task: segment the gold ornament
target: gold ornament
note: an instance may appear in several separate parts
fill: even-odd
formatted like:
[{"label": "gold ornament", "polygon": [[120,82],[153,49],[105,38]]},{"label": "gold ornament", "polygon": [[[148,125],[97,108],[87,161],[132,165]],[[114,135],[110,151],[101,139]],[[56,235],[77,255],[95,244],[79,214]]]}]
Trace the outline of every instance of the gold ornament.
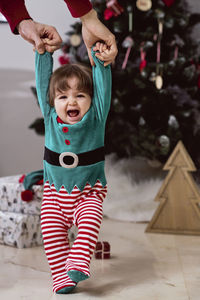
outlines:
[{"label": "gold ornament", "polygon": [[74,35],[71,35],[70,40],[71,45],[75,47],[79,46],[81,43],[81,39],[80,35],[76,34],[72,34]]},{"label": "gold ornament", "polygon": [[163,80],[161,76],[159,75],[157,75],[155,80],[155,84],[157,89],[161,89],[163,85]]},{"label": "gold ornament", "polygon": [[163,21],[162,23],[159,19],[158,24],[158,30],[160,35],[164,34],[163,33]]},{"label": "gold ornament", "polygon": [[143,11],[147,11],[151,9],[152,5],[152,1],[150,0],[137,0],[136,5],[139,10]]}]

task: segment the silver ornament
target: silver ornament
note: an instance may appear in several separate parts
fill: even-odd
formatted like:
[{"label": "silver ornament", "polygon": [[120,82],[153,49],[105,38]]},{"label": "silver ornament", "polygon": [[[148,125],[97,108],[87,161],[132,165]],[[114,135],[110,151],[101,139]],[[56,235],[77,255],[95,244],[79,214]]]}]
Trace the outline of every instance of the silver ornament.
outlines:
[{"label": "silver ornament", "polygon": [[168,124],[169,126],[175,129],[178,129],[179,128],[179,124],[175,116],[174,115],[170,115],[169,117]]}]

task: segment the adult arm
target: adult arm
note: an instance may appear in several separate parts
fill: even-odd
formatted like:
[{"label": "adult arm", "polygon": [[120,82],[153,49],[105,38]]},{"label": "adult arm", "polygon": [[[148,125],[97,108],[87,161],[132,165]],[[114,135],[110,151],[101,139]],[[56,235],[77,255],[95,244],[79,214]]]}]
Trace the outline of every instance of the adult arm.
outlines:
[{"label": "adult arm", "polygon": [[0,10],[7,20],[13,33],[18,34],[17,26],[22,20],[31,19],[31,18],[25,6],[24,0],[0,0]]},{"label": "adult arm", "polygon": [[[33,45],[36,50],[41,54],[45,52],[45,51],[52,52],[59,48],[62,42],[62,40],[56,29],[52,26],[44,24],[39,23],[32,20],[26,8],[24,0],[0,0],[0,10],[6,18],[9,24],[11,29],[14,34],[19,34],[26,40]],[[79,17],[87,13],[91,10],[92,6],[89,0],[65,0],[66,3],[71,13],[75,17]]]},{"label": "adult arm", "polygon": [[[13,33],[18,34],[18,30],[17,26],[22,20],[31,19],[31,18],[26,8],[24,0],[0,0],[0,10],[7,20]],[[92,6],[89,0],[64,0],[68,7],[72,16],[76,18],[80,17],[88,13],[92,8]]]},{"label": "adult arm", "polygon": [[[0,0],[0,10],[7,20],[10,26],[11,30],[14,34],[19,34],[26,40],[33,45],[33,47],[40,53],[44,53],[46,49],[46,51],[52,52],[59,48],[62,42],[62,40],[56,29],[52,26],[47,25],[36,22],[32,20],[26,8],[24,0]],[[47,38],[46,42],[43,38]]]},{"label": "adult arm", "polygon": [[50,111],[51,108],[49,102],[48,93],[50,78],[52,73],[53,67],[53,61],[52,54],[48,52],[43,53],[45,54],[39,54],[36,50],[35,57],[35,68],[36,84],[36,88],[38,100],[42,113],[44,117],[48,115]]},{"label": "adult arm", "polygon": [[88,0],[64,0],[67,5],[69,10],[71,14],[74,18],[79,18],[86,14],[92,9],[92,5],[90,1]]},{"label": "adult arm", "polygon": [[115,37],[103,23],[98,19],[96,11],[93,9],[86,14],[80,18],[82,22],[82,33],[83,39],[87,49],[91,65],[94,66],[94,61],[91,52],[92,47],[96,42],[100,41],[104,41],[105,45],[106,44],[110,51],[109,56],[109,60],[104,60],[103,56],[99,58],[105,61],[105,66],[109,65],[110,63],[114,62],[116,56],[118,51],[115,39]]}]

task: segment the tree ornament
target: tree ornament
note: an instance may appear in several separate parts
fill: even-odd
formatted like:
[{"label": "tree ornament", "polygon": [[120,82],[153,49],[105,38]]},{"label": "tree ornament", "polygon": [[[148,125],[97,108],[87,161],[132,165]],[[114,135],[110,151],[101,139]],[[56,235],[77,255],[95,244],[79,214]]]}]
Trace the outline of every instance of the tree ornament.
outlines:
[{"label": "tree ornament", "polygon": [[163,33],[163,23],[159,18],[158,23],[158,29],[159,35],[162,35]]},{"label": "tree ornament", "polygon": [[169,117],[168,124],[169,126],[175,129],[178,129],[179,128],[179,124],[175,116],[174,115],[170,115]]},{"label": "tree ornament", "polygon": [[150,75],[149,79],[151,82],[155,82],[156,78],[156,73],[154,72],[153,71]]},{"label": "tree ornament", "polygon": [[168,137],[169,136],[163,135],[161,135],[158,139],[159,144],[161,147],[161,153],[163,154],[167,154],[169,150],[170,146],[170,141]]},{"label": "tree ornament", "polygon": [[81,43],[81,36],[77,34],[72,34],[70,37],[70,42],[73,47],[78,47]]},{"label": "tree ornament", "polygon": [[111,19],[114,15],[114,12],[111,10],[107,8],[106,8],[104,12],[104,19],[107,20]]},{"label": "tree ornament", "polygon": [[155,82],[156,88],[160,90],[162,88],[163,84],[163,80],[161,76],[162,75],[157,75],[155,79]]},{"label": "tree ornament", "polygon": [[157,60],[156,73],[155,84],[157,89],[161,89],[163,85],[163,81],[162,77],[160,73],[160,66],[161,48],[161,42],[163,31],[163,25],[162,14],[158,12],[157,14],[158,18],[158,27],[157,44]]},{"label": "tree ornament", "polygon": [[128,5],[127,8],[128,13],[129,17],[129,32],[132,32],[133,30],[133,6],[132,5]]},{"label": "tree ornament", "polygon": [[138,123],[140,126],[144,126],[146,123],[145,119],[142,117],[141,116]]},{"label": "tree ornament", "polygon": [[176,46],[174,52],[174,56],[173,60],[177,60],[178,56],[178,52],[179,50],[178,46]]},{"label": "tree ornament", "polygon": [[120,15],[124,10],[123,7],[121,7],[117,1],[118,0],[107,0],[107,1],[106,5],[109,10],[113,11],[114,16],[116,17]]},{"label": "tree ornament", "polygon": [[183,18],[180,19],[176,22],[182,27],[186,27],[188,24],[188,20],[187,20]]},{"label": "tree ornament", "polygon": [[175,1],[176,0],[163,0],[163,1],[166,5],[166,6],[170,7]]},{"label": "tree ornament", "polygon": [[182,38],[179,38],[181,37],[177,34],[174,34],[174,39],[171,43],[170,45],[173,46],[177,46],[181,48],[185,45],[185,44]]},{"label": "tree ornament", "polygon": [[165,27],[169,29],[172,29],[174,27],[175,23],[174,19],[170,17],[167,16],[165,19]]},{"label": "tree ornament", "polygon": [[[140,74],[146,66],[147,62],[145,59],[146,55],[146,51],[145,53],[144,49],[142,45],[140,48],[140,54],[141,60],[140,65],[139,69],[140,67]],[[142,44],[143,46],[143,43]]]},{"label": "tree ornament", "polygon": [[160,20],[164,20],[165,14],[165,12],[164,11],[160,9],[157,9],[155,10],[156,18]]},{"label": "tree ornament", "polygon": [[128,60],[131,50],[132,46],[133,48],[134,43],[133,39],[129,36],[127,37],[126,37],[122,44],[123,47],[126,48],[127,48],[126,54],[122,65],[122,69],[125,69],[127,64]]},{"label": "tree ornament", "polygon": [[113,29],[115,33],[122,33],[123,31],[123,25],[125,24],[120,23],[122,22],[116,21],[114,22],[113,23]]},{"label": "tree ornament", "polygon": [[66,54],[63,55],[58,58],[59,63],[62,65],[69,64],[70,63],[69,56]]},{"label": "tree ornament", "polygon": [[137,0],[136,5],[139,10],[143,11],[147,11],[151,9],[152,5],[152,1],[150,0]]},{"label": "tree ornament", "polygon": [[123,106],[119,100],[118,98],[114,98],[113,100],[114,108],[115,112],[120,113],[122,113],[124,111],[124,107]]}]

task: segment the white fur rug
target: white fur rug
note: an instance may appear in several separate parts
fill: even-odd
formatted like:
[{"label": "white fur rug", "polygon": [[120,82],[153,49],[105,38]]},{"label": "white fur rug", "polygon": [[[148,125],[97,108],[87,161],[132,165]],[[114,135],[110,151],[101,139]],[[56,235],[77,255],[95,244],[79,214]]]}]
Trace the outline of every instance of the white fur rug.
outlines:
[{"label": "white fur rug", "polygon": [[154,200],[155,197],[158,192],[163,180],[164,176],[163,172],[161,168],[154,168],[150,166],[146,160],[142,158],[124,159],[117,160],[114,154],[106,156],[106,175],[108,183],[108,194],[104,202],[104,216],[117,220],[139,222],[145,222],[151,220],[152,217],[158,205]]}]

